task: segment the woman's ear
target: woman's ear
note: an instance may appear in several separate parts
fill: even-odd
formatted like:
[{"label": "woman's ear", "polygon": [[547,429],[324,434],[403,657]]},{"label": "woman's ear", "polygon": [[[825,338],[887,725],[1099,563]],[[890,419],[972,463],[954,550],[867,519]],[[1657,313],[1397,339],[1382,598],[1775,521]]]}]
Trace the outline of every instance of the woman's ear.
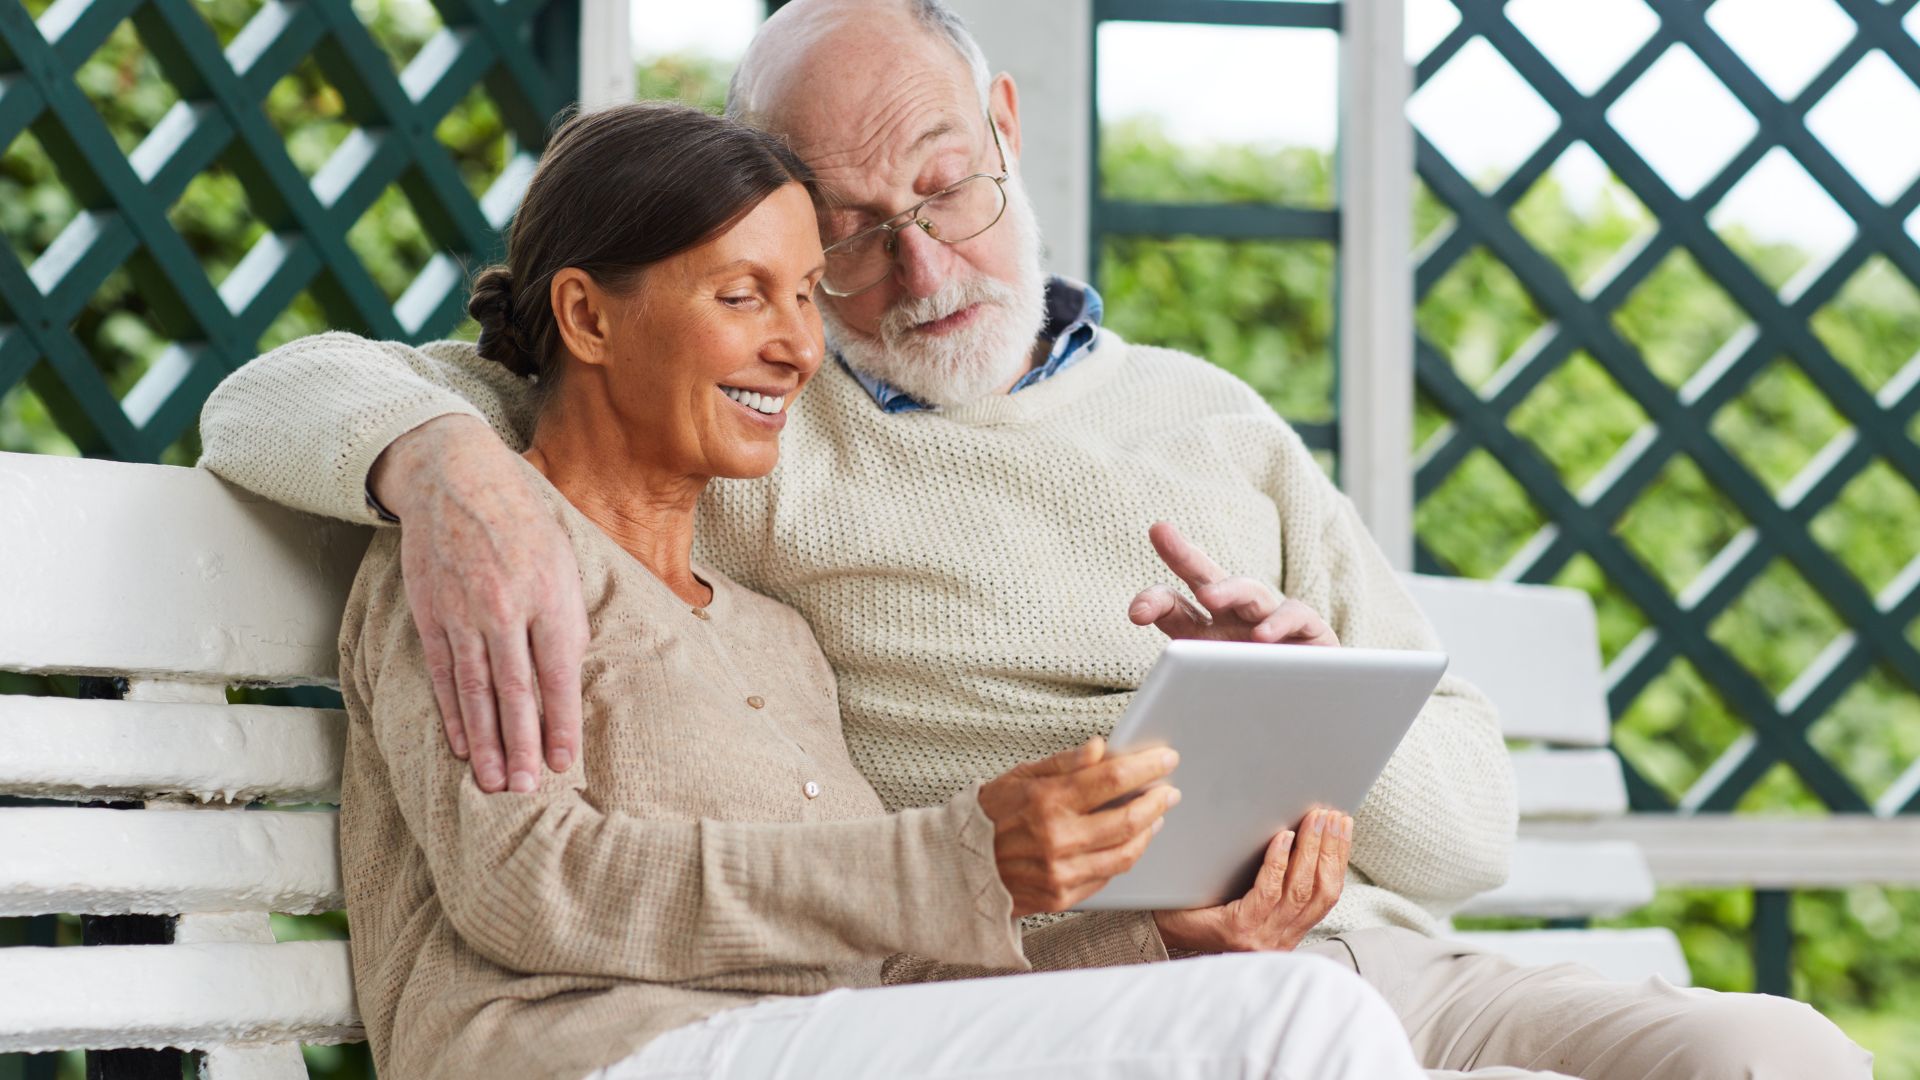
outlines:
[{"label": "woman's ear", "polygon": [[595,365],[607,363],[610,358],[609,344],[612,324],[612,313],[609,309],[610,297],[590,275],[577,268],[569,267],[556,272],[550,283],[550,299],[561,341],[571,356],[584,363]]}]

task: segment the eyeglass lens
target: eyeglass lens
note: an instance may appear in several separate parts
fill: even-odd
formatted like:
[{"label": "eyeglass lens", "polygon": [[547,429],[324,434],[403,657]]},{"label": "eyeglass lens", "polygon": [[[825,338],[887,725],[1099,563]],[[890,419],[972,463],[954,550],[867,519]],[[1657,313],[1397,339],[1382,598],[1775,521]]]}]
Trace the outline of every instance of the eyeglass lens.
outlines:
[{"label": "eyeglass lens", "polygon": [[917,212],[916,219],[899,223],[894,230],[872,228],[835,247],[827,256],[824,280],[833,291],[845,293],[864,289],[882,280],[892,269],[897,231],[917,227],[918,221],[932,239],[951,244],[971,239],[993,225],[1004,211],[1004,192],[992,176],[977,174],[929,200]]}]

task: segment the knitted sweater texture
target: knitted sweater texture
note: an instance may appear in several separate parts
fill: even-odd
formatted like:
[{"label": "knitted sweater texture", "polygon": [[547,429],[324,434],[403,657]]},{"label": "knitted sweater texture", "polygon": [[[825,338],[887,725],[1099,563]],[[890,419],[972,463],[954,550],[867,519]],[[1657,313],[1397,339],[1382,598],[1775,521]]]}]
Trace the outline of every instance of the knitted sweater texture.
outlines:
[{"label": "knitted sweater texture", "polygon": [[[792,406],[778,467],[763,480],[714,482],[701,505],[696,556],[746,586],[793,606],[809,622],[836,674],[847,748],[888,809],[940,805],[971,782],[1111,730],[1163,645],[1157,630],[1132,626],[1124,613],[1137,590],[1170,578],[1146,539],[1153,521],[1172,520],[1228,570],[1260,579],[1321,612],[1347,646],[1435,650],[1439,643],[1343,495],[1331,484],[1295,432],[1243,382],[1189,354],[1129,344],[1105,329],[1094,353],[1067,372],[1016,393],[942,411],[886,415],[841,367],[829,362]],[[210,398],[201,421],[207,467],[271,499],[329,516],[372,522],[364,487],[371,462],[398,436],[430,418],[459,412],[484,419],[513,447],[523,447],[532,426],[527,383],[454,341],[413,348],[333,333],[290,344],[234,373]],[[1505,880],[1517,819],[1511,768],[1490,702],[1461,679],[1445,678],[1356,814],[1355,848],[1344,898],[1312,936],[1390,924],[1434,934],[1464,900]],[[1164,956],[1143,915],[1142,959]]]}]

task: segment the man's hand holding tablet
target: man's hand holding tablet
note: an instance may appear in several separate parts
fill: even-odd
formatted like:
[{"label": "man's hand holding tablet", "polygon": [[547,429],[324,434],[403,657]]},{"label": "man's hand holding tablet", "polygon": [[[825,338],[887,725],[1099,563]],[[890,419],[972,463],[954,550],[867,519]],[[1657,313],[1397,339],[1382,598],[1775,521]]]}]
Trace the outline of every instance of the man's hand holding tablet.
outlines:
[{"label": "man's hand holding tablet", "polygon": [[[1272,837],[1252,887],[1243,897],[1216,907],[1154,913],[1163,942],[1170,948],[1198,952],[1291,951],[1339,900],[1352,847],[1353,818],[1337,810],[1318,808],[1308,813],[1296,831],[1287,829]],[[1305,604],[1282,598],[1262,582],[1229,575],[1170,523],[1160,522],[1148,531],[1160,559],[1190,588],[1200,607],[1169,585],[1155,585],[1139,593],[1129,606],[1129,618],[1137,625],[1155,625],[1170,638],[1328,646],[1340,644],[1332,628]]]},{"label": "man's hand holding tablet", "polygon": [[1284,830],[1271,840],[1254,884],[1245,896],[1217,907],[1153,913],[1165,946],[1197,952],[1290,951],[1330,912],[1339,899],[1352,846],[1353,818],[1337,810],[1317,808],[1304,818],[1297,833]]}]

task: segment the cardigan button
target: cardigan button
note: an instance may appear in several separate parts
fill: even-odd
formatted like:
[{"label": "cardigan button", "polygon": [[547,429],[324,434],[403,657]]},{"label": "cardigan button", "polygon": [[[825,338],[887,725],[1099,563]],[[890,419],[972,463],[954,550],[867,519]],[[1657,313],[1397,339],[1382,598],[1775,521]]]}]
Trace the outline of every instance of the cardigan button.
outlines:
[{"label": "cardigan button", "polygon": [[691,613],[697,618],[704,621],[710,620],[710,616],[707,610],[703,607],[696,607],[691,609]]},{"label": "cardigan button", "polygon": [[761,696],[755,695],[747,697],[746,702],[751,708],[760,709],[764,707],[766,701]]},{"label": "cardigan button", "polygon": [[815,781],[809,780],[804,784],[803,789],[805,796],[809,799],[815,799],[821,794],[822,790],[821,786]]}]

